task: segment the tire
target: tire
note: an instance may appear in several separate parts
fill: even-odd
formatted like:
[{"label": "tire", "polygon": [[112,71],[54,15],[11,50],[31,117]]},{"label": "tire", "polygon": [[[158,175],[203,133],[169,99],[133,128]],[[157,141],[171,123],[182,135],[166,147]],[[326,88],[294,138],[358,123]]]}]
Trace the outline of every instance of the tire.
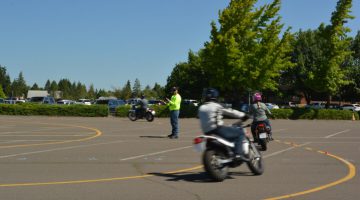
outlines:
[{"label": "tire", "polygon": [[154,119],[154,115],[148,112],[145,114],[145,116],[146,120],[150,122],[152,122]]},{"label": "tire", "polygon": [[228,175],[228,166],[224,165],[219,165],[216,163],[217,159],[222,159],[226,158],[225,154],[223,152],[214,150],[212,149],[208,149],[204,152],[203,159],[204,169],[214,181],[220,182],[224,180]]},{"label": "tire", "polygon": [[267,139],[259,139],[259,145],[261,146],[261,150],[264,151],[268,150],[267,149],[267,141],[268,143]]},{"label": "tire", "polygon": [[[260,152],[257,150],[256,146],[252,143],[250,143],[249,154],[250,161],[246,163],[251,171],[254,175],[259,175],[263,174],[264,170],[264,168],[263,157],[262,157]],[[260,157],[258,158],[256,158],[256,155],[260,155]]]},{"label": "tire", "polygon": [[129,112],[128,114],[128,118],[132,121],[136,121],[137,119],[135,112]]}]

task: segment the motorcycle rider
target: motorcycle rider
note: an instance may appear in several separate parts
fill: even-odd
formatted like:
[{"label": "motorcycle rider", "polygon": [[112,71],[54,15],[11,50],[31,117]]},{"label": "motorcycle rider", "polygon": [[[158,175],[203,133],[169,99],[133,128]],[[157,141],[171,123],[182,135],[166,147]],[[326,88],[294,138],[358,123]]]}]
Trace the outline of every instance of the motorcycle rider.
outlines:
[{"label": "motorcycle rider", "polygon": [[253,135],[254,135],[256,127],[259,123],[264,123],[270,128],[270,132],[269,134],[270,140],[273,140],[270,122],[266,114],[272,115],[270,111],[265,104],[260,101],[262,101],[262,97],[260,93],[256,92],[253,96],[253,104],[250,105],[249,112],[252,117],[253,115],[253,122],[251,127],[251,131]]},{"label": "motorcycle rider", "polygon": [[146,111],[148,108],[148,102],[146,98],[145,99],[145,95],[141,95],[141,99],[137,102],[136,106],[137,106],[136,112],[141,116],[144,116],[146,112]]},{"label": "motorcycle rider", "polygon": [[219,94],[218,90],[211,88],[206,88],[203,93],[203,98],[205,101],[205,103],[199,107],[198,114],[200,121],[202,130],[204,134],[208,135],[212,134],[217,135],[230,141],[235,143],[235,147],[234,151],[236,160],[240,160],[247,161],[247,154],[245,156],[242,145],[244,141],[246,143],[245,134],[242,128],[238,128],[224,125],[223,116],[228,116],[241,119],[244,121],[248,119],[248,115],[242,112],[229,108],[225,108],[217,102]]}]

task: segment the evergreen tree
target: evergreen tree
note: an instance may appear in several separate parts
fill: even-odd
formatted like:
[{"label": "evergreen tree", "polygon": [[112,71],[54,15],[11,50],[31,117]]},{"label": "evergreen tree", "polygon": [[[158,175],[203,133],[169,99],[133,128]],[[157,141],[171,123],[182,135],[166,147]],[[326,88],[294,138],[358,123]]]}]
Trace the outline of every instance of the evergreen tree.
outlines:
[{"label": "evergreen tree", "polygon": [[48,79],[45,84],[45,85],[44,89],[50,93],[51,93],[51,83],[49,79]]},{"label": "evergreen tree", "polygon": [[122,90],[121,99],[127,100],[127,99],[131,98],[132,95],[131,84],[130,82],[129,79],[125,85]]},{"label": "evergreen tree", "polygon": [[21,97],[25,98],[28,90],[28,86],[27,86],[22,72],[20,72],[18,78],[13,81],[12,85],[12,89],[13,93],[12,92],[13,97]]},{"label": "evergreen tree", "polygon": [[52,80],[48,90],[51,96],[55,97],[55,94],[58,90],[58,86],[57,82],[53,80],[53,82]]},{"label": "evergreen tree", "polygon": [[94,86],[95,85],[91,84],[88,91],[87,96],[86,98],[91,99],[96,99],[96,93],[94,87]]},{"label": "evergreen tree", "polygon": [[151,90],[155,91],[157,96],[155,97],[158,99],[165,99],[165,91],[163,87],[157,83],[155,83],[153,89]]},{"label": "evergreen tree", "polygon": [[34,83],[32,87],[31,86],[31,90],[40,90],[39,85],[38,87],[37,83]]},{"label": "evergreen tree", "polygon": [[132,91],[133,93],[133,97],[139,97],[141,94],[141,85],[139,79],[136,78],[134,83]]}]

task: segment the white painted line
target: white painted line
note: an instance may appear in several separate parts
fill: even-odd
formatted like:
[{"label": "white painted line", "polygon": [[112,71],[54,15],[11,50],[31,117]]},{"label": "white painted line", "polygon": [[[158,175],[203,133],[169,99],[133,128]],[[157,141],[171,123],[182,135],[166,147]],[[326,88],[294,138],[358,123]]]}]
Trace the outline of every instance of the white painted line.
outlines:
[{"label": "white painted line", "polygon": [[28,155],[42,153],[51,152],[55,151],[66,150],[78,148],[90,147],[91,146],[105,145],[115,143],[120,143],[125,141],[120,140],[118,141],[109,142],[105,143],[101,143],[85,145],[80,145],[67,147],[59,148],[50,149],[41,151],[25,152],[24,153],[12,154],[0,156],[0,159],[5,158],[15,157],[18,156]]},{"label": "white painted line", "polygon": [[350,129],[349,129],[342,131],[329,135],[323,138],[329,138],[340,134],[345,133],[350,131]]},{"label": "white painted line", "polygon": [[312,143],[313,142],[309,142],[302,144],[295,147],[292,147],[282,150],[269,154],[268,154],[262,157],[265,158],[266,158],[274,156],[280,154],[284,152],[289,151],[293,149],[305,146]]},{"label": "white painted line", "polygon": [[183,147],[172,149],[156,152],[153,153],[140,155],[126,158],[120,159],[122,161],[131,160],[140,158],[150,156],[166,153],[176,151],[185,149],[193,147],[194,146],[186,146],[184,147]]}]

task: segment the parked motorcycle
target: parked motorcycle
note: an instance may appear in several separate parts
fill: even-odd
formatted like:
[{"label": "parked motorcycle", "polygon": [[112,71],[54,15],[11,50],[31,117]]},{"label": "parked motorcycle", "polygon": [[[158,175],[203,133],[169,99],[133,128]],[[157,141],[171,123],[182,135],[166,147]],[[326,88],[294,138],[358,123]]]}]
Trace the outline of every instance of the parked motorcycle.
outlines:
[{"label": "parked motorcycle", "polygon": [[147,108],[145,112],[143,112],[137,111],[136,107],[134,104],[130,110],[129,110],[128,114],[128,118],[132,121],[136,121],[136,120],[145,118],[147,121],[152,122],[154,119],[156,111],[150,108]]},{"label": "parked motorcycle", "polygon": [[268,126],[263,122],[260,122],[256,125],[255,132],[251,134],[253,134],[254,141],[258,143],[261,147],[262,149],[260,150],[265,151],[267,150],[267,144],[270,140],[271,136],[270,135],[270,127]]},{"label": "parked motorcycle", "polygon": [[[246,141],[243,145],[243,149],[245,154],[247,155],[248,161],[244,161],[235,159],[234,154],[234,143],[226,140],[215,135],[202,135],[194,139],[194,146],[197,151],[203,152],[202,160],[204,167],[205,171],[209,174],[212,179],[219,182],[223,181],[228,175],[228,169],[237,167],[246,162],[249,168],[254,175],[260,175],[263,173],[264,169],[263,159],[261,154],[258,150],[253,142],[249,138],[247,134],[246,135]],[[241,123],[237,123],[237,128],[243,128],[245,133],[246,133],[246,128],[251,125],[242,126]]]}]

